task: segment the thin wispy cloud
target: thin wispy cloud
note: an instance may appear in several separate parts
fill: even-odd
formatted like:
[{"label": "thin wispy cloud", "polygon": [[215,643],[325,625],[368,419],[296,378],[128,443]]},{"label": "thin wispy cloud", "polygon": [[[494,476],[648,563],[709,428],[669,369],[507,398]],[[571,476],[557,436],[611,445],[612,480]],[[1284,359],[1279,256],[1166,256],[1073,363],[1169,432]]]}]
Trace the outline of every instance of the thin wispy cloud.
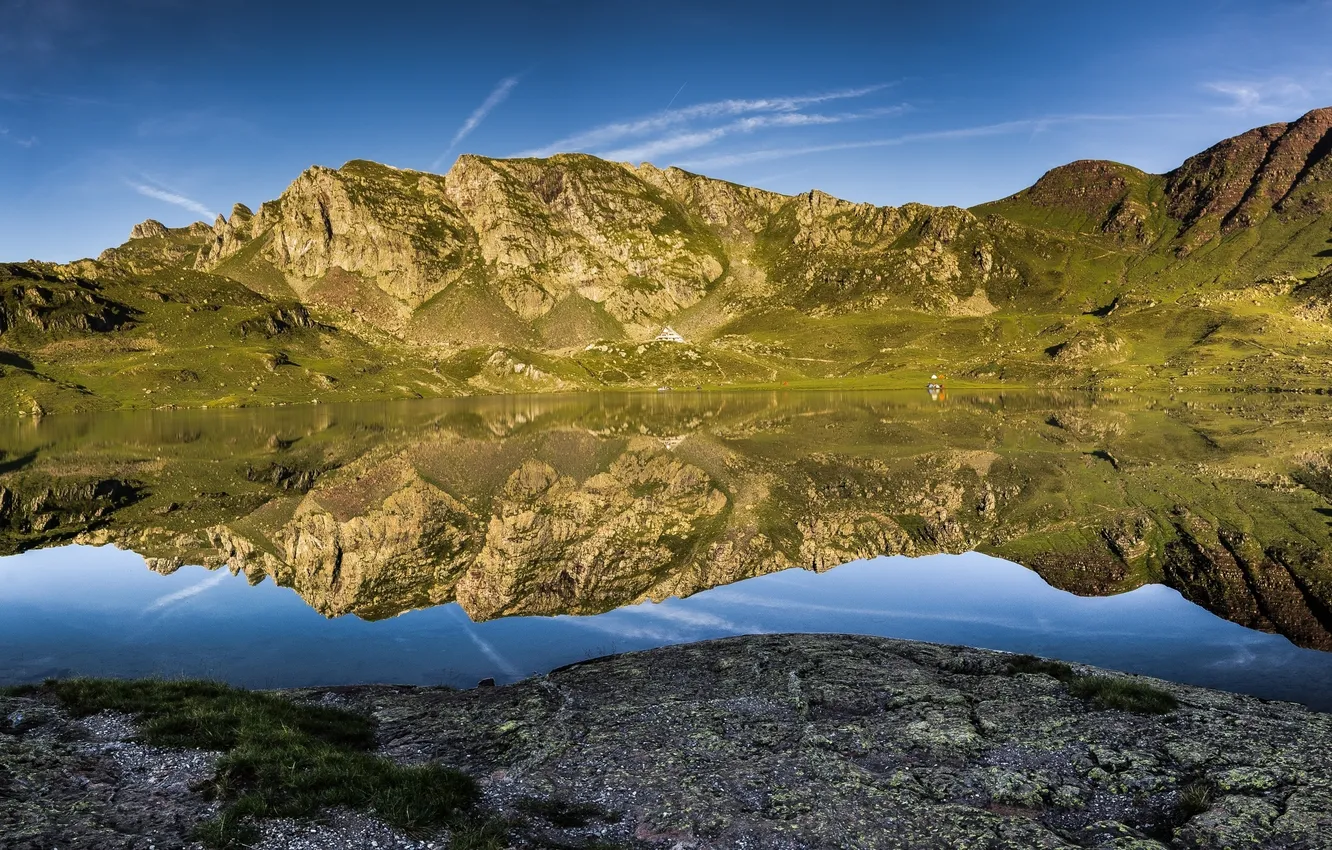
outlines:
[{"label": "thin wispy cloud", "polygon": [[38,141],[36,136],[19,137],[12,134],[8,128],[0,128],[0,140],[12,144],[25,148],[30,148],[36,145]]},{"label": "thin wispy cloud", "polygon": [[1219,82],[1205,84],[1205,88],[1231,100],[1229,107],[1241,110],[1249,110],[1260,104],[1263,98],[1262,93],[1253,85],[1237,83],[1223,83]]},{"label": "thin wispy cloud", "polygon": [[901,114],[908,109],[904,105],[858,112],[829,115],[792,112],[747,117],[727,124],[692,132],[683,132],[645,142],[636,146],[611,150],[599,153],[605,158],[620,161],[638,161],[703,147],[731,135],[749,134],[766,129],[829,125]]},{"label": "thin wispy cloud", "polygon": [[1332,95],[1332,71],[1316,71],[1301,74],[1298,78],[1283,76],[1254,80],[1223,80],[1207,82],[1202,88],[1224,101],[1217,107],[1223,111],[1245,114],[1276,113],[1286,114],[1293,109],[1309,107],[1315,100]]},{"label": "thin wispy cloud", "polygon": [[1021,133],[1040,133],[1057,126],[1077,123],[1164,119],[1182,117],[1176,114],[1130,115],[1098,114],[1074,114],[1002,122],[943,130],[908,133],[886,138],[827,144],[758,149],[695,159],[678,163],[683,168],[717,168],[831,152],[897,146],[920,142],[956,140]]},{"label": "thin wispy cloud", "polygon": [[220,569],[201,581],[184,589],[159,597],[146,607],[145,613],[155,612],[172,606],[196,596],[220,584],[230,577],[229,573]]},{"label": "thin wispy cloud", "polygon": [[203,204],[186,196],[150,185],[130,181],[129,185],[139,194],[181,207],[202,216],[206,219],[215,219],[218,214],[210,210]]},{"label": "thin wispy cloud", "polygon": [[[663,110],[639,119],[604,124],[560,139],[547,145],[518,153],[519,157],[543,157],[562,152],[579,151],[596,153],[605,151],[627,139],[643,138],[666,133],[688,135],[682,129],[694,125],[693,133],[702,133],[714,128],[700,128],[695,125],[707,124],[744,115],[797,113],[806,108],[835,101],[861,98],[887,88],[886,84],[809,95],[751,99],[728,99]],[[647,142],[633,147],[646,147]]]},{"label": "thin wispy cloud", "polygon": [[687,82],[680,86],[680,87],[672,97],[668,103],[666,109],[670,109],[673,105],[675,101],[683,91],[687,84]]},{"label": "thin wispy cloud", "polygon": [[448,155],[459,143],[469,135],[485,120],[487,116],[505,100],[520,80],[515,76],[501,80],[482,103],[472,112],[452,138],[448,150],[439,156],[431,165],[431,170],[436,170],[441,166]]},{"label": "thin wispy cloud", "polygon": [[669,604],[645,603],[596,616],[572,616],[561,618],[571,624],[600,632],[611,634],[623,639],[646,640],[659,644],[678,643],[721,634],[768,634],[768,629],[758,624],[737,622],[702,610],[680,608]]},{"label": "thin wispy cloud", "polygon": [[477,625],[473,623],[460,606],[455,606],[455,613],[461,629],[483,655],[505,676],[509,678],[519,678],[523,674],[508,659],[504,657],[494,645],[477,634]]}]

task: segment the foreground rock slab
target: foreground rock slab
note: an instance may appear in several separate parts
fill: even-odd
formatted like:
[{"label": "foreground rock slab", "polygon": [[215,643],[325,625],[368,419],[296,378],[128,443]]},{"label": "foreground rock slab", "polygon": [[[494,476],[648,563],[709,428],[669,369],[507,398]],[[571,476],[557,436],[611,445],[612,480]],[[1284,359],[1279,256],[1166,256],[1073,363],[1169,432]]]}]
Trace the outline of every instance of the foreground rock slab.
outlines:
[{"label": "foreground rock slab", "polygon": [[[377,686],[292,691],[290,696],[372,713],[379,719],[382,752],[402,762],[439,761],[466,770],[483,782],[488,805],[512,822],[509,843],[517,847],[806,848],[1274,848],[1310,850],[1332,846],[1332,717],[1287,704],[1145,679],[1176,696],[1180,707],[1165,716],[1098,709],[1046,674],[1013,673],[1003,653],[857,636],[777,635],[734,638],[593,660],[514,685],[465,691]],[[103,744],[61,741],[46,731],[56,720],[0,733],[0,755],[73,759],[102,779],[86,785],[77,816],[54,795],[65,786],[33,787],[27,760],[0,773],[0,830],[27,830],[12,847],[102,846],[80,842],[41,843],[87,822],[141,824],[157,847],[183,846],[179,825],[205,808],[180,782],[152,797],[159,815],[136,820],[119,811],[143,795],[105,793],[124,772]],[[316,845],[318,824],[302,831],[304,841]],[[19,701],[9,699],[1,708],[12,717]],[[264,846],[285,846],[270,832]]]}]

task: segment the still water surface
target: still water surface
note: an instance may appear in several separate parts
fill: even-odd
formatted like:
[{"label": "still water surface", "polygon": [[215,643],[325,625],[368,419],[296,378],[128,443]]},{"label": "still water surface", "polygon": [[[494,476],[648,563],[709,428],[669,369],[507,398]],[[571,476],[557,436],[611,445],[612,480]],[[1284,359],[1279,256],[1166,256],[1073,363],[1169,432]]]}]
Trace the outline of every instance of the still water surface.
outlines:
[{"label": "still water surface", "polygon": [[856,632],[1031,652],[1332,708],[1332,416],[1325,398],[1242,396],[1172,398],[1023,392],[957,393],[938,399],[919,393],[695,393],[513,397],[235,411],[172,411],[0,421],[0,682],[29,681],[52,675],[205,675],[259,687],[381,681],[469,685],[484,677],[509,680],[596,655],[732,634],[781,631]]},{"label": "still water surface", "polygon": [[353,616],[325,620],[289,590],[265,583],[255,587],[228,572],[186,567],[167,577],[147,571],[138,555],[113,549],[74,546],[0,559],[0,682],[8,684],[69,675],[212,677],[247,686],[270,687],[384,682],[470,686],[486,676],[505,682],[598,655],[731,635],[776,632],[846,632],[969,645],[1052,656],[1332,710],[1332,654],[1296,647],[1284,638],[1243,628],[1209,613],[1167,588],[1154,584],[1107,598],[1083,598],[1051,587],[1024,567],[978,554],[880,558],[849,563],[821,574],[794,569],[659,603],[645,602],[596,615],[517,617],[473,624],[456,603],[405,613],[386,621],[368,622]]}]

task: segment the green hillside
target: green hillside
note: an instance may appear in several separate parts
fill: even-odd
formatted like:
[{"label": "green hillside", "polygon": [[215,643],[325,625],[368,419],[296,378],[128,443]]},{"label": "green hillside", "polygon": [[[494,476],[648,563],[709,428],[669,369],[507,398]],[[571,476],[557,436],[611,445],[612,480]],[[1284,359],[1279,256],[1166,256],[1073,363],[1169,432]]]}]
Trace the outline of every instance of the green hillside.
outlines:
[{"label": "green hillside", "polygon": [[[1145,389],[1324,389],[1332,387],[1332,286],[1332,108],[1223,141],[1161,176],[1111,162],[1083,161],[1054,169],[1022,193],[974,208],[852,204],[816,191],[789,197],[672,169],[614,163],[579,154],[509,161],[465,155],[443,176],[361,162],[305,171],[277,200],[183,229],[144,221],[125,244],[75,264],[0,264],[0,411],[12,414],[129,407],[232,406],[488,393],[669,386],[811,385],[918,386],[939,371],[955,386],[992,384]],[[665,325],[680,331],[686,344],[653,340]]]}]

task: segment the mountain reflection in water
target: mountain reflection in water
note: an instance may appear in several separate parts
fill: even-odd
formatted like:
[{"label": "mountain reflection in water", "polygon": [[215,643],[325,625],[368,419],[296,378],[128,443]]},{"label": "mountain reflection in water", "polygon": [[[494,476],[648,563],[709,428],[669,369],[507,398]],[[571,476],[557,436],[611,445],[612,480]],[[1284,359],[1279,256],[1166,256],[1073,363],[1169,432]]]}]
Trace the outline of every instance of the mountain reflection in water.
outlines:
[{"label": "mountain reflection in water", "polygon": [[936,401],[921,393],[695,393],[513,397],[229,411],[175,411],[5,422],[0,430],[0,555],[66,543],[112,544],[140,553],[155,572],[170,573],[189,563],[224,568],[293,589],[320,614],[375,620],[454,601],[476,622],[517,615],[591,614],[699,591],[794,567],[822,570],[874,555],[983,552],[1026,565],[1055,587],[1089,597],[1162,583],[1211,612],[1246,627],[1280,633],[1301,646],[1332,650],[1332,503],[1332,420],[1321,397],[1245,396],[1179,399],[1016,392],[958,393]]}]

